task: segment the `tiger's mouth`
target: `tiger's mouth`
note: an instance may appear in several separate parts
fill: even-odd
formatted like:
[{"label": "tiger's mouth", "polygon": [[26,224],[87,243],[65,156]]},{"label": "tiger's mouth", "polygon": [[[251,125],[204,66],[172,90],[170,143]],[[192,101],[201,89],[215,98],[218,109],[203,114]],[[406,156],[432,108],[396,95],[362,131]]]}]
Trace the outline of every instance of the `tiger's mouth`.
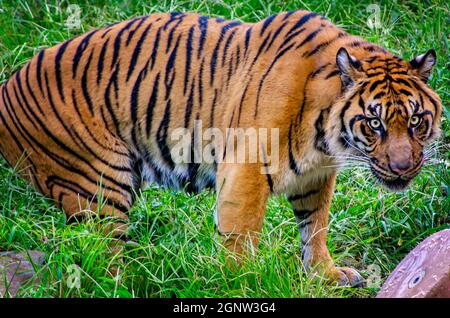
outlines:
[{"label": "tiger's mouth", "polygon": [[390,174],[384,173],[375,168],[372,164],[371,169],[372,173],[380,184],[387,188],[388,190],[395,191],[402,191],[406,189],[409,185],[412,180],[419,174],[420,168],[415,173],[411,175],[397,176],[393,176]]}]

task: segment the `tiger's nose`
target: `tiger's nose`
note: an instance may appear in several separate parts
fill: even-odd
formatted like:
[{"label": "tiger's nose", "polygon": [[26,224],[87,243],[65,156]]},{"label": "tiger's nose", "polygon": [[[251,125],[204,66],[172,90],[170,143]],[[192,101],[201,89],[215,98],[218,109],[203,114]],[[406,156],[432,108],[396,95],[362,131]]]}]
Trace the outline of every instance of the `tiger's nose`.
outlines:
[{"label": "tiger's nose", "polygon": [[405,160],[403,161],[395,161],[390,163],[390,167],[392,171],[400,175],[401,175],[408,171],[412,166],[412,164],[410,160]]}]

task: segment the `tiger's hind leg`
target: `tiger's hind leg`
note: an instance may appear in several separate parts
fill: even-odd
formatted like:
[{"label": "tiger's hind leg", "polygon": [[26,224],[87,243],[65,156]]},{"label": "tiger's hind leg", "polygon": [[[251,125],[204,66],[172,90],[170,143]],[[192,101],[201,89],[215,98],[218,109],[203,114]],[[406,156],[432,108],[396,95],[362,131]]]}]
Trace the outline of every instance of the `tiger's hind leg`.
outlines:
[{"label": "tiger's hind leg", "polygon": [[[131,159],[124,163],[123,158],[119,159],[112,156],[108,158],[111,167],[105,167],[103,162],[90,161],[89,166],[102,173],[80,173],[87,170],[86,165],[81,165],[70,171],[58,165],[48,165],[48,159],[43,159],[43,164],[37,167],[35,174],[34,183],[38,182],[37,187],[46,195],[55,201],[66,214],[68,223],[91,217],[98,217],[104,220],[106,232],[116,238],[126,236],[128,228],[128,217],[127,213],[133,203],[133,190],[136,185],[136,178]],[[120,165],[120,169],[114,168]]]},{"label": "tiger's hind leg", "polygon": [[46,178],[51,199],[56,201],[66,214],[68,223],[93,217],[97,217],[106,223],[105,234],[111,233],[113,237],[119,238],[127,234],[128,226],[128,217],[127,213],[132,204],[132,193],[123,191],[120,193],[110,190],[104,189],[100,180],[97,187],[86,184],[84,179],[77,182],[69,181],[53,175]]},{"label": "tiger's hind leg", "polygon": [[340,285],[361,286],[363,279],[359,273],[354,269],[349,267],[339,267],[334,264],[327,246],[327,234],[329,215],[329,210],[334,190],[336,174],[334,173],[325,180],[320,181],[310,185],[301,192],[288,197],[293,207],[295,215],[301,235],[302,251],[302,258],[307,270],[323,274],[332,281],[336,282]]}]

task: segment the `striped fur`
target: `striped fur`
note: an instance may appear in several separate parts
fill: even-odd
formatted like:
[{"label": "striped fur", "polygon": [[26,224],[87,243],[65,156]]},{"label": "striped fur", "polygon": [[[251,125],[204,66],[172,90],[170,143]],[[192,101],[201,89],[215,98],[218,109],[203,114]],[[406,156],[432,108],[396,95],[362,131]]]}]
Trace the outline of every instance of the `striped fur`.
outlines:
[{"label": "striped fur", "polygon": [[[102,215],[114,216],[126,222],[128,209],[133,205],[133,192],[146,182],[155,182],[172,187],[198,191],[206,187],[217,187],[217,225],[226,246],[237,252],[244,251],[247,242],[255,243],[262,224],[267,199],[271,193],[287,194],[293,205],[302,235],[304,260],[309,269],[319,265],[327,275],[343,284],[356,283],[361,278],[353,269],[334,267],[326,245],[326,228],[338,161],[335,156],[364,152],[370,157],[372,169],[378,178],[393,188],[405,186],[396,171],[405,166],[405,156],[388,157],[394,147],[400,147],[412,162],[410,176],[416,176],[421,164],[421,152],[425,144],[438,134],[441,105],[439,98],[426,83],[431,67],[433,54],[420,57],[408,63],[378,46],[346,33],[319,15],[305,10],[279,13],[255,24],[206,17],[188,13],[155,14],[130,20],[90,32],[40,52],[0,88],[0,151],[10,165],[19,167],[22,174],[41,192],[56,201],[70,217],[86,209],[99,210]],[[280,167],[276,173],[260,174],[261,163],[175,163],[171,155],[174,143],[169,136],[179,127],[193,131],[195,120],[201,120],[204,128],[214,127],[223,132],[232,127],[277,128],[280,132]],[[368,123],[372,117],[380,118],[384,129],[376,132]],[[420,114],[421,126],[408,128],[409,118],[415,113]],[[102,192],[102,205],[98,204],[100,187]],[[225,157],[226,148],[216,156]],[[270,153],[270,145],[265,144],[265,152]]]}]

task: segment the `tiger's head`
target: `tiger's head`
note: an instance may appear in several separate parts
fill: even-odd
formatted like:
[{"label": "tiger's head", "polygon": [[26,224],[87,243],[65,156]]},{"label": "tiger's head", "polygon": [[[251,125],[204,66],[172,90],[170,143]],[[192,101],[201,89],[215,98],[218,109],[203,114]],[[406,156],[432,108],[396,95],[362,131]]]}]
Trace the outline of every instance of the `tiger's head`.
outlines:
[{"label": "tiger's head", "polygon": [[387,188],[395,191],[405,189],[413,178],[418,175],[425,161],[425,147],[439,135],[442,106],[439,97],[427,84],[430,73],[436,61],[436,55],[433,49],[408,62],[386,52],[382,54],[360,59],[349,54],[345,48],[340,48],[336,56],[336,64],[341,78],[342,95],[332,107],[326,129],[328,136],[328,148],[338,161],[346,157],[346,162],[367,163],[376,179]]}]

